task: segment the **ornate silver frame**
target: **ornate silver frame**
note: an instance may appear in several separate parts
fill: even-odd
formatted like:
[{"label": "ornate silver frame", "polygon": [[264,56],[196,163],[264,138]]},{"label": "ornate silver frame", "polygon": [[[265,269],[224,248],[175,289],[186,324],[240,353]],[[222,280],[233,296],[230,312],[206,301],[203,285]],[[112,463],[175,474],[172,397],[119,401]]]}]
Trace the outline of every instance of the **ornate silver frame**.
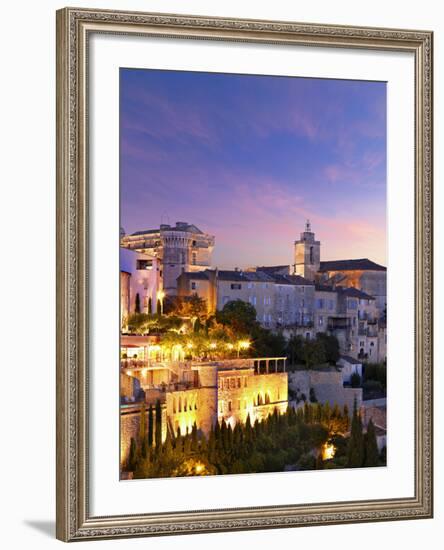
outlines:
[{"label": "ornate silver frame", "polygon": [[[433,513],[432,430],[432,50],[433,32],[405,30],[205,17],[66,8],[57,12],[57,505],[57,538],[66,541],[105,538],[211,532],[422,518],[431,518]],[[88,508],[88,427],[87,382],[88,377],[87,338],[87,258],[88,240],[87,217],[87,109],[86,82],[87,60],[86,51],[88,35],[94,32],[103,32],[216,40],[342,47],[412,52],[415,57],[415,172],[415,300],[416,312],[415,395],[415,496],[410,498],[220,510],[147,514],[131,516],[91,517]]]}]

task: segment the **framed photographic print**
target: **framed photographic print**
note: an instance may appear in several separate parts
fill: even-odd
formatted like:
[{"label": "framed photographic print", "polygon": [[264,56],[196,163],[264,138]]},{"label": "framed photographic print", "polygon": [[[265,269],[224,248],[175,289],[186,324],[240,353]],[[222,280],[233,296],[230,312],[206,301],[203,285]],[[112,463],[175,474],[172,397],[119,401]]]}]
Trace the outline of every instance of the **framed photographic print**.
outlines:
[{"label": "framed photographic print", "polygon": [[57,260],[57,536],[63,541],[432,517],[432,478],[432,32],[66,8],[57,12]]}]

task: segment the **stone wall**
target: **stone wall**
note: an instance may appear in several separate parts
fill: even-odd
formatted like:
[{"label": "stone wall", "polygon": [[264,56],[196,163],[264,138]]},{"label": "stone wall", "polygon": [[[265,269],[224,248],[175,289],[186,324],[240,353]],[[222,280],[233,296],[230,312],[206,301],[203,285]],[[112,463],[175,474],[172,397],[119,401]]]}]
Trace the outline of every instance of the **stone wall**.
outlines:
[{"label": "stone wall", "polygon": [[133,398],[138,387],[139,387],[136,383],[136,379],[133,377],[121,372],[120,377],[120,393],[121,397],[129,398]]},{"label": "stone wall", "polygon": [[[133,405],[122,405],[120,411],[120,450],[121,470],[125,467],[127,463],[129,455],[131,441],[131,437],[135,439],[137,444],[140,444],[140,416],[141,402]],[[167,422],[166,407],[162,406],[161,412],[162,416],[161,426],[162,432],[162,441],[165,441],[167,432]],[[153,409],[153,437],[155,437],[156,423],[156,411]],[[149,415],[147,406],[146,411],[146,423],[147,431],[146,436],[148,433]]]},{"label": "stone wall", "polygon": [[289,387],[300,395],[302,392],[309,400],[310,388],[313,388],[317,400],[322,403],[329,402],[332,407],[335,403],[342,407],[346,404],[350,411],[353,412],[354,399],[356,398],[358,408],[361,407],[362,399],[362,388],[351,388],[343,386],[342,373],[333,368],[328,370],[309,370],[297,371],[289,373]]}]

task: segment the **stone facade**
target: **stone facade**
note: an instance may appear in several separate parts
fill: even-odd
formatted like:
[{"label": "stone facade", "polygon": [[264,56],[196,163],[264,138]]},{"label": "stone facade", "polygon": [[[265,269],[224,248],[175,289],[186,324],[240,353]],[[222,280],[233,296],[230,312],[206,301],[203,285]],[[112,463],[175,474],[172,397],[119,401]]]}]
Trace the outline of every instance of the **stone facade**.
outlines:
[{"label": "stone facade", "polygon": [[146,384],[144,368],[126,369],[122,374],[121,397],[123,401],[121,407],[121,459],[123,468],[128,458],[131,436],[138,442],[139,436],[141,402],[132,402],[135,387],[144,387],[148,421],[148,406],[160,401],[162,409],[162,441],[166,439],[167,430],[173,435],[190,433],[195,423],[198,430],[207,435],[216,422],[223,419],[233,427],[238,422],[245,423],[248,415],[252,424],[256,419],[262,420],[277,409],[279,413],[284,413],[288,405],[288,378],[285,369],[285,358],[268,358],[264,359],[240,359],[201,363],[185,363],[171,366],[175,372],[173,376],[161,363],[158,369],[152,366],[149,370],[158,370],[157,374],[150,379],[155,383]]},{"label": "stone facade", "polygon": [[304,394],[308,400],[311,387],[318,402],[323,403],[327,402],[333,407],[335,403],[342,408],[345,404],[352,413],[355,397],[358,408],[362,405],[362,388],[356,388],[344,387],[342,372],[333,367],[329,369],[309,370],[296,371],[289,373],[289,387],[299,395]]},{"label": "stone facade", "polygon": [[120,248],[120,302],[121,326],[124,328],[129,315],[136,313],[136,302],[138,294],[140,313],[153,313],[156,311],[157,297],[157,292],[161,289],[160,272],[160,267],[157,258],[131,250]]},{"label": "stone facade", "polygon": [[295,274],[299,275],[309,280],[314,281],[320,266],[320,241],[315,241],[315,235],[311,230],[310,222],[307,220],[305,231],[300,234],[300,239],[295,241],[294,246],[294,270]]}]

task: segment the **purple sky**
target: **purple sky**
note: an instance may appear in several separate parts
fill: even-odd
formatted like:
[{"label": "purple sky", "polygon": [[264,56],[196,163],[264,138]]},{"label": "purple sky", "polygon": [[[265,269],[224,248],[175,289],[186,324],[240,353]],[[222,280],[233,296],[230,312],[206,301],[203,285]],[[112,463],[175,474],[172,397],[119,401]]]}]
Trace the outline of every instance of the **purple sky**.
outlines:
[{"label": "purple sky", "polygon": [[257,265],[290,264],[293,260],[293,243],[303,229],[306,218],[310,219],[317,238],[321,241],[321,260],[366,257],[386,265],[386,84],[381,82],[371,82],[146,70],[121,69],[120,79],[121,201],[121,224],[127,233],[178,221],[193,223],[216,238],[212,265],[227,268]]}]

